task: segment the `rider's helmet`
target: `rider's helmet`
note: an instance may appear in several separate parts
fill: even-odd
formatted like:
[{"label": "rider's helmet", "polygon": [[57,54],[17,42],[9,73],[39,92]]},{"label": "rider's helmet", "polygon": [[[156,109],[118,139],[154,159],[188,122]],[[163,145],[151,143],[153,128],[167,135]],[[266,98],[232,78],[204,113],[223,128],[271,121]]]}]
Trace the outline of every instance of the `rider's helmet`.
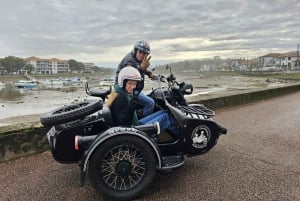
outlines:
[{"label": "rider's helmet", "polygon": [[125,66],[127,67],[122,68],[120,72],[119,71],[118,80],[118,84],[119,86],[124,88],[126,84],[126,81],[129,80],[134,80],[140,82],[141,80],[141,75],[139,71],[135,68],[130,66]]},{"label": "rider's helmet", "polygon": [[146,54],[150,54],[150,47],[147,41],[143,40],[139,41],[137,41],[134,45],[133,51],[134,49],[134,55],[136,55],[137,51],[138,50],[139,50]]}]

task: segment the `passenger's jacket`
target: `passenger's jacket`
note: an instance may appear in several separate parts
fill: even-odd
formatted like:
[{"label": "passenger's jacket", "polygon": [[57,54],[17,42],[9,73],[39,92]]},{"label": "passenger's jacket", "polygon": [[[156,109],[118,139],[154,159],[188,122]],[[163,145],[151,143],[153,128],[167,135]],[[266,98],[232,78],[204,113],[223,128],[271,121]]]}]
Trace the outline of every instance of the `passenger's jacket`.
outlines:
[{"label": "passenger's jacket", "polygon": [[131,96],[122,88],[117,85],[115,87],[115,92],[113,93],[117,93],[117,94],[110,107],[111,113],[114,120],[115,125],[122,126],[124,126],[139,125],[137,115],[135,109],[131,103],[130,105]]}]

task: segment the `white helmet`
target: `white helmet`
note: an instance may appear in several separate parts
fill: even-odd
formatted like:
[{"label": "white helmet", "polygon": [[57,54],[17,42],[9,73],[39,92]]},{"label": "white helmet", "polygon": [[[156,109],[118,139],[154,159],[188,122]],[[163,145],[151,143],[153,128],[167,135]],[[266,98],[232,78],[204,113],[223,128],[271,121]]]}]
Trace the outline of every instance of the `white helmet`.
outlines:
[{"label": "white helmet", "polygon": [[127,67],[122,68],[120,72],[119,71],[118,79],[118,83],[120,87],[125,87],[125,82],[126,80],[130,80],[141,81],[141,76],[139,71],[135,68],[130,66],[125,66]]}]

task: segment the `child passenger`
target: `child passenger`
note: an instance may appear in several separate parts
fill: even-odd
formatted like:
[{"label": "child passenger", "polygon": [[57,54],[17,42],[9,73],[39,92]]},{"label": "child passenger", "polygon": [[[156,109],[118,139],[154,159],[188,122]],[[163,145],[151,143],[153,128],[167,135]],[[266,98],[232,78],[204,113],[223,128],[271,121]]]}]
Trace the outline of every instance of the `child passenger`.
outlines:
[{"label": "child passenger", "polygon": [[139,107],[138,97],[138,93],[135,95],[135,89],[137,85],[141,80],[141,76],[139,72],[135,67],[127,66],[122,68],[118,76],[118,83],[115,87],[115,89],[110,96],[107,101],[107,105],[110,107],[113,119],[115,124],[119,126],[127,126],[145,124],[150,124],[156,122],[160,124],[161,131],[167,130],[177,137],[179,131],[175,124],[175,120],[171,117],[167,111],[163,110],[158,111],[150,115],[138,120],[137,116],[136,111]]}]

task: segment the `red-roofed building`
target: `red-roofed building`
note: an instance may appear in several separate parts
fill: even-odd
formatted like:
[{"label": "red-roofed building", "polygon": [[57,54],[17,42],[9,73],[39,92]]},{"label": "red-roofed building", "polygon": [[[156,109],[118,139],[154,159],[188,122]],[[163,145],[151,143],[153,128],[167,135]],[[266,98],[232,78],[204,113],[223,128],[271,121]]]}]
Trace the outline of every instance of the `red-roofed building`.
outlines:
[{"label": "red-roofed building", "polygon": [[265,70],[274,68],[279,69],[299,70],[300,69],[299,62],[299,53],[296,51],[291,51],[293,52],[281,53],[272,53],[259,57],[259,64],[260,68],[265,69]]},{"label": "red-roofed building", "polygon": [[281,61],[280,56],[283,54],[279,53],[271,53],[264,55],[260,57],[259,58],[259,67],[263,68],[272,67],[278,67],[278,69],[281,65]]},{"label": "red-roofed building", "polygon": [[61,60],[56,58],[48,59],[41,59],[37,57],[33,56],[29,57],[24,59],[24,60],[27,64],[31,64],[33,66],[35,73],[46,74],[50,74],[65,73],[70,71],[69,68],[69,64],[67,60]]},{"label": "red-roofed building", "polygon": [[288,66],[290,70],[293,70],[300,69],[299,62],[299,53],[296,52],[298,51],[291,51],[293,52],[288,52],[281,55],[280,57],[281,61],[281,65],[285,67],[287,67]]}]

